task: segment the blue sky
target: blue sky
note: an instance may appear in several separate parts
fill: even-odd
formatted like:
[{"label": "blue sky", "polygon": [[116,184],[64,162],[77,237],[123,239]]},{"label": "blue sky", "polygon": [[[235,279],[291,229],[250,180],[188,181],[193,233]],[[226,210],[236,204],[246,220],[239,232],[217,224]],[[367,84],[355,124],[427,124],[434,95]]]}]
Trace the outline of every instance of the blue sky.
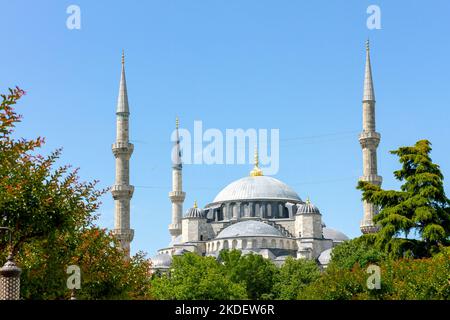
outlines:
[{"label": "blue sky", "polygon": [[[202,120],[204,128],[280,129],[280,170],[276,177],[294,188],[302,198],[309,197],[321,210],[327,225],[341,230],[351,236],[358,236],[362,209],[359,192],[354,188],[362,171],[362,157],[357,135],[361,128],[361,106],[366,37],[370,37],[373,70],[377,102],[377,129],[382,136],[379,152],[379,172],[384,178],[384,188],[398,188],[392,173],[398,166],[397,159],[387,151],[426,138],[433,142],[433,160],[441,165],[444,175],[450,176],[449,150],[450,52],[450,1],[437,1],[185,1],[8,1],[0,0],[0,40],[0,92],[19,84],[28,93],[17,108],[25,117],[16,134],[28,138],[43,136],[48,140],[43,153],[64,146],[61,164],[68,163],[81,168],[80,175],[83,180],[99,179],[102,188],[114,183],[114,159],[110,149],[115,137],[115,112],[120,74],[120,57],[122,48],[126,51],[128,92],[131,111],[131,134],[135,147],[131,165],[131,181],[136,187],[132,203],[132,225],[136,232],[131,251],[143,250],[151,255],[169,242],[168,230],[171,208],[168,194],[171,185],[170,138],[176,114],[180,117],[182,127],[192,130],[194,120]],[[197,199],[200,205],[206,205],[227,184],[248,174],[251,165],[192,165],[184,167],[185,210]],[[113,226],[113,201],[109,194],[103,198],[98,224],[109,229]],[[370,30],[366,28],[367,8],[372,3],[381,7],[382,30]],[[81,30],[66,29],[66,9],[71,3],[81,7]]]}]

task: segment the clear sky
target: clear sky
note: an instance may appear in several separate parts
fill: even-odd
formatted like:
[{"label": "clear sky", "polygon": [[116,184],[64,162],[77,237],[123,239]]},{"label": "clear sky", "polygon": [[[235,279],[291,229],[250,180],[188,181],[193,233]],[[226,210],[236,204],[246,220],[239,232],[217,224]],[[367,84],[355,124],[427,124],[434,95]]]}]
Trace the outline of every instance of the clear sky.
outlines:
[{"label": "clear sky", "polygon": [[[25,119],[17,129],[17,135],[29,138],[44,136],[48,140],[44,152],[64,146],[61,164],[68,163],[81,168],[80,175],[83,180],[99,179],[101,188],[114,183],[114,159],[110,148],[115,138],[115,112],[120,74],[120,51],[125,48],[128,90],[131,113],[131,135],[135,148],[131,164],[131,183],[137,187],[132,202],[132,226],[136,232],[131,251],[142,250],[152,255],[171,240],[166,226],[170,223],[171,207],[168,195],[171,184],[170,135],[174,127],[175,116],[179,115],[182,127],[192,130],[194,120],[202,120],[204,128],[231,129],[241,128],[280,129],[280,169],[276,177],[294,188],[302,198],[309,197],[321,209],[325,223],[353,237],[359,235],[359,223],[362,216],[361,194],[354,188],[362,171],[362,157],[357,135],[361,128],[363,77],[366,39],[370,36],[373,73],[377,100],[377,129],[382,136],[379,152],[379,174],[384,177],[384,188],[398,188],[392,174],[399,162],[388,151],[424,138],[433,142],[433,160],[441,165],[444,175],[450,177],[450,128],[449,124],[450,92],[450,1],[282,1],[266,0],[76,1],[12,1],[0,0],[0,92],[17,85],[28,91],[18,107]],[[197,199],[200,205],[206,205],[227,184],[248,174],[251,164],[243,165],[190,165],[184,167],[185,211]],[[103,199],[98,224],[112,229],[114,205],[109,193]],[[77,4],[81,10],[81,30],[69,30],[66,26],[67,6]],[[372,4],[381,7],[381,30],[370,30],[366,27],[367,7]]]}]

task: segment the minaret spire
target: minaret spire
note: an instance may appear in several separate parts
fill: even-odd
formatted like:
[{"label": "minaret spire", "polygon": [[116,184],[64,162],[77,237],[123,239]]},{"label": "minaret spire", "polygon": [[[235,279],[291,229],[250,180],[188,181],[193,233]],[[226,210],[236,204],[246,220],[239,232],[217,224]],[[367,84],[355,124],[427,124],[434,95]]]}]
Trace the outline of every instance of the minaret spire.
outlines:
[{"label": "minaret spire", "polygon": [[111,192],[115,201],[115,226],[113,233],[119,241],[128,258],[130,253],[130,244],[134,236],[134,230],[130,228],[130,201],[133,195],[134,187],[130,185],[129,161],[135,147],[129,141],[129,110],[125,71],[125,59],[123,51],[122,53],[122,67],[117,106],[116,111],[116,141],[112,146],[112,151],[116,160],[116,166],[115,183],[112,187]]},{"label": "minaret spire", "polygon": [[364,90],[363,101],[375,101],[375,96],[373,83],[371,66],[370,55],[370,44],[368,39],[366,42],[366,60],[365,73],[364,86]]},{"label": "minaret spire", "polygon": [[[359,141],[361,145],[363,153],[363,176],[359,178],[362,181],[366,181],[376,185],[380,186],[382,182],[382,177],[378,175],[377,164],[377,148],[381,139],[381,135],[376,131],[375,110],[375,96],[372,75],[370,56],[369,40],[366,41],[366,59],[364,83],[363,101],[363,130],[359,137]],[[365,234],[370,233],[375,233],[379,228],[373,223],[373,217],[378,213],[378,209],[375,205],[363,201],[364,211],[363,219],[360,226],[361,231]]]},{"label": "minaret spire", "polygon": [[179,120],[177,116],[176,121],[176,133],[175,131],[176,137],[172,151],[172,190],[169,194],[169,197],[172,203],[172,221],[168,228],[173,240],[182,233],[182,221],[183,205],[185,198],[185,194],[182,190],[182,158],[180,145],[179,130]]}]

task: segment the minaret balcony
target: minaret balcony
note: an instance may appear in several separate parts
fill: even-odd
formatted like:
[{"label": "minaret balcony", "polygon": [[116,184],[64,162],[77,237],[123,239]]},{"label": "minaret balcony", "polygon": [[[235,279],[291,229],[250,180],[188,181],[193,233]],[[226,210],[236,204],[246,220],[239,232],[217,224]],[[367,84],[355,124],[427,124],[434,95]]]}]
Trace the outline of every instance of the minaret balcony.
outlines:
[{"label": "minaret balcony", "polygon": [[132,196],[134,192],[134,186],[128,185],[115,185],[111,187],[111,192],[113,196],[114,200],[126,199],[130,199]]},{"label": "minaret balcony", "polygon": [[186,196],[185,192],[179,191],[171,191],[173,192],[169,192],[169,197],[172,202],[183,202],[185,200],[185,196]]},{"label": "minaret balcony", "polygon": [[169,233],[173,236],[177,236],[181,234],[182,226],[182,224],[180,223],[176,224],[169,224]]},{"label": "minaret balcony", "polygon": [[132,229],[115,229],[111,231],[116,238],[118,240],[121,242],[130,242],[133,240],[134,236],[134,230]]},{"label": "minaret balcony", "polygon": [[376,185],[381,186],[382,182],[382,177],[376,174],[372,174],[367,176],[362,176],[358,179],[361,181],[369,182]]},{"label": "minaret balcony", "polygon": [[378,147],[381,137],[381,136],[378,132],[372,131],[374,132],[368,131],[363,131],[359,136],[359,141],[363,149],[364,148],[374,148]]},{"label": "minaret balcony", "polygon": [[380,227],[371,223],[369,223],[365,222],[367,223],[362,224],[364,223],[361,224],[360,229],[363,234],[372,234],[377,233],[380,229]]},{"label": "minaret balcony", "polygon": [[128,142],[119,142],[121,141],[114,143],[112,146],[112,150],[115,157],[116,157],[123,154],[130,156],[133,152],[134,148],[134,145]]}]

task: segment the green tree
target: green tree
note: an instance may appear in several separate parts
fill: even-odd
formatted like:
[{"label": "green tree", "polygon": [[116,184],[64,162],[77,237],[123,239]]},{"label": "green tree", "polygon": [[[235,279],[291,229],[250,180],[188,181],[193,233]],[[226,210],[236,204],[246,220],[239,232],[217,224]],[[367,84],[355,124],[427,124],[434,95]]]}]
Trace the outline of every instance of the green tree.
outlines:
[{"label": "green tree", "polygon": [[150,284],[149,263],[140,252],[130,259],[125,259],[118,243],[106,230],[93,227],[73,234],[62,234],[53,239],[37,240],[25,243],[16,256],[16,260],[23,270],[21,278],[21,296],[25,299],[68,299],[71,293],[67,288],[66,282],[69,275],[65,273],[69,265],[78,265],[81,270],[81,289],[76,291],[77,299],[149,299]]},{"label": "green tree", "polygon": [[[385,249],[395,255],[402,255],[408,250],[417,256],[428,256],[439,251],[439,245],[448,245],[450,234],[450,200],[445,195],[443,183],[443,176],[438,165],[433,163],[430,157],[431,143],[426,140],[420,140],[413,146],[400,148],[391,152],[399,157],[402,168],[394,172],[395,178],[403,183],[400,191],[390,190],[384,190],[377,186],[367,182],[360,181],[357,188],[363,191],[363,199],[380,207],[380,212],[373,220],[381,226],[377,236],[378,243]],[[417,241],[408,239],[409,234],[415,232],[421,238]],[[404,234],[407,239],[397,239]]]},{"label": "green tree", "polygon": [[305,287],[319,278],[321,274],[319,269],[315,261],[311,260],[300,259],[296,260],[290,256],[281,267],[275,278],[275,282],[273,288],[274,298],[282,300],[295,300]]},{"label": "green tree", "polygon": [[247,299],[246,290],[244,284],[233,282],[226,273],[224,267],[213,257],[202,257],[194,253],[187,253],[181,256],[175,256],[169,273],[154,277],[152,281],[151,292],[156,299],[167,300],[212,300],[219,299],[223,300],[236,299]]},{"label": "green tree", "polygon": [[328,266],[330,268],[346,269],[351,270],[357,263],[363,268],[372,263],[378,264],[388,258],[384,251],[380,250],[375,244],[376,237],[373,235],[363,235],[363,236],[350,240],[346,241],[333,249],[331,255],[331,260]]},{"label": "green tree", "polygon": [[[0,222],[2,226],[11,228],[14,232],[12,240],[13,244],[10,250],[15,254],[26,241],[47,239],[55,236],[57,232],[72,232],[90,226],[95,217],[94,213],[98,208],[100,203],[99,198],[106,190],[95,190],[96,181],[87,183],[78,181],[77,170],[69,171],[70,167],[65,165],[52,171],[52,167],[60,156],[61,150],[57,150],[46,157],[36,154],[36,149],[42,146],[44,141],[41,137],[34,140],[27,140],[23,139],[15,140],[11,137],[16,124],[21,121],[21,116],[14,111],[13,106],[25,94],[20,88],[10,90],[10,95],[1,95],[2,99],[0,106]],[[0,240],[0,251],[5,250],[8,243],[4,235]]]},{"label": "green tree", "polygon": [[233,282],[240,283],[244,283],[247,290],[247,294],[250,299],[268,299],[272,298],[271,294],[275,279],[275,276],[278,271],[276,266],[269,260],[264,258],[260,255],[251,253],[250,254],[242,255],[240,250],[222,250],[218,259],[223,262],[227,274]]},{"label": "green tree", "polygon": [[366,268],[361,268],[358,263],[351,269],[328,268],[319,279],[313,282],[299,293],[299,299],[328,300],[450,300],[450,248],[447,247],[442,249],[440,253],[431,258],[387,260],[380,263],[380,271],[381,289],[371,289],[367,286],[367,282],[369,275]]},{"label": "green tree", "polygon": [[100,204],[100,198],[107,190],[96,190],[96,182],[80,182],[76,170],[70,170],[69,166],[55,168],[55,163],[59,158],[61,150],[56,151],[45,157],[37,153],[44,142],[42,138],[31,140],[13,138],[14,128],[23,118],[15,112],[14,106],[25,93],[22,89],[11,89],[8,95],[1,95],[0,112],[0,225],[8,227],[14,231],[10,248],[6,235],[0,234],[0,264],[4,263],[8,251],[12,251],[23,270],[21,278],[21,296],[26,299],[67,299],[70,295],[66,286],[67,275],[66,270],[69,265],[77,264],[82,270],[82,281],[79,296],[84,299],[133,298],[149,298],[149,264],[141,253],[129,260],[124,259],[124,255],[113,236],[95,227],[96,212]]}]

